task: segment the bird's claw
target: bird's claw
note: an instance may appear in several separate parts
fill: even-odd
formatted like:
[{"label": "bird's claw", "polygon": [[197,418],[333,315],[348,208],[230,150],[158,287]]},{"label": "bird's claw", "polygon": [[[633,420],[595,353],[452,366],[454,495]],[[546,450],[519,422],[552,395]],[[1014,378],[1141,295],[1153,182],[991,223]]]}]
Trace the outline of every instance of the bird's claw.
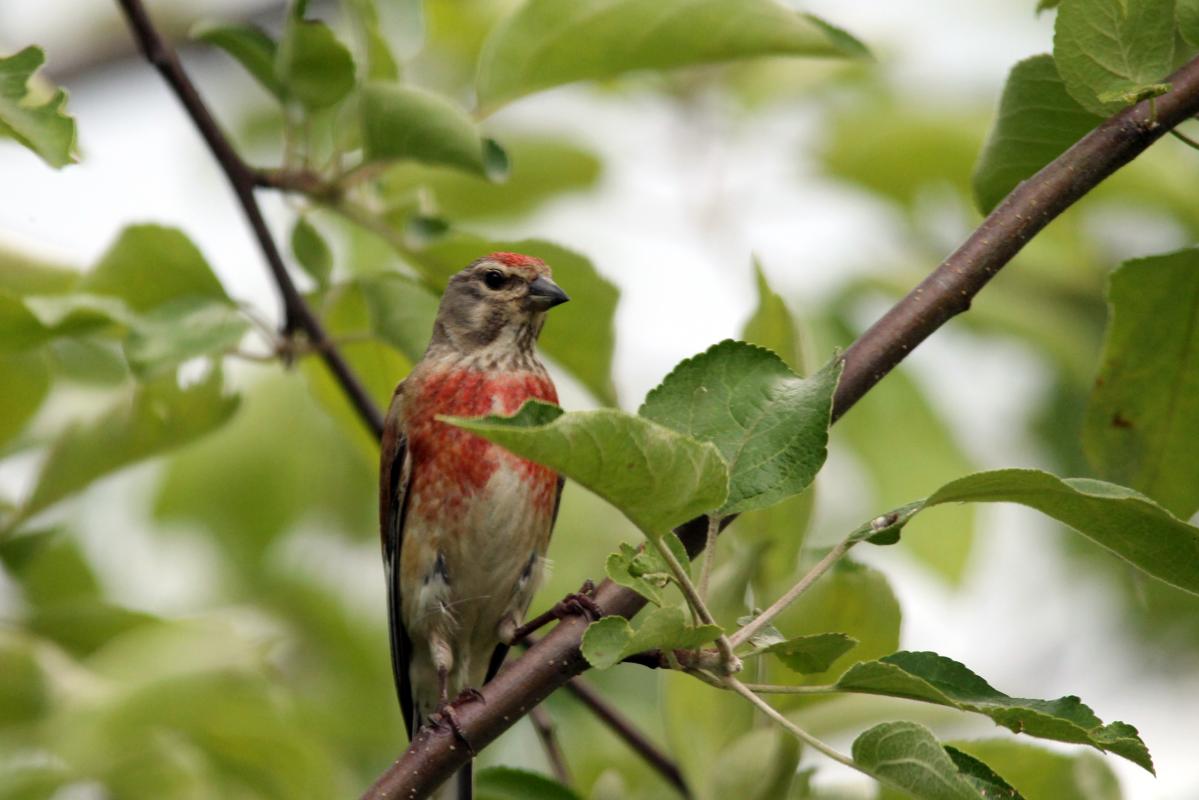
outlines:
[{"label": "bird's claw", "polygon": [[429,718],[432,725],[436,727],[447,726],[453,734],[464,746],[471,757],[476,757],[477,753],[465,735],[458,718],[456,709],[471,702],[486,703],[481,691],[469,686],[453,699],[440,704]]},{"label": "bird's claw", "polygon": [[594,598],[595,586],[593,582],[587,579],[578,592],[569,594],[553,607],[554,616],[560,619],[570,615],[579,615],[587,617],[590,621],[594,621],[604,616],[604,612]]}]

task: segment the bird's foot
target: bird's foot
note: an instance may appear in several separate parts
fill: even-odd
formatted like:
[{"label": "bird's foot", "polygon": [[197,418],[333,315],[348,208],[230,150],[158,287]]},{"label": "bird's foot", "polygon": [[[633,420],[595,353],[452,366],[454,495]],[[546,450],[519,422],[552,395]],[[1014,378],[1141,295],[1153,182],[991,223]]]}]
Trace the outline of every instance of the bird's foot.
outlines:
[{"label": "bird's foot", "polygon": [[457,709],[471,702],[485,703],[485,699],[480,691],[474,688],[468,687],[451,700],[442,702],[429,717],[430,723],[435,727],[447,726],[453,734],[464,746],[472,758],[476,757],[477,753],[465,735],[457,715]]},{"label": "bird's foot", "polygon": [[581,615],[593,621],[603,616],[604,612],[594,598],[596,588],[592,580],[586,580],[578,592],[569,594],[548,610],[513,631],[506,643],[515,644],[522,642],[530,635],[554,620],[559,620],[568,616]]}]

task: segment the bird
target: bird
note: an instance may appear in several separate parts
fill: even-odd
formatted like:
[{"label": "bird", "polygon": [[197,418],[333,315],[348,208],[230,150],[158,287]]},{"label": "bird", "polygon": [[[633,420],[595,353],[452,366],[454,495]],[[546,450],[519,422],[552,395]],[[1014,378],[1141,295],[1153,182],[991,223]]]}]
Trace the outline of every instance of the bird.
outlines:
[{"label": "bird", "polygon": [[[453,720],[451,699],[480,687],[497,672],[543,575],[546,553],[560,502],[563,480],[554,470],[522,458],[474,434],[440,420],[439,416],[513,415],[528,399],[558,404],[556,387],[534,349],[549,310],[571,299],[552,279],[551,268],[541,259],[513,252],[494,252],[476,260],[450,278],[442,296],[427,350],[396,388],[385,419],[380,466],[380,525],[387,592],[392,668],[408,739],[436,716]],[[464,800],[472,795],[470,764],[457,775],[457,797]]]}]

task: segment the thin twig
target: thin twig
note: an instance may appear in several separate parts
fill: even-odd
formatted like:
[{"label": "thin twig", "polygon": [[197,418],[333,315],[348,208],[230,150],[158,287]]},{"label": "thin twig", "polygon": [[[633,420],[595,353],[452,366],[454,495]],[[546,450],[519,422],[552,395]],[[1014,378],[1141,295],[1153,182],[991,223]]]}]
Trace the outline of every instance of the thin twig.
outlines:
[{"label": "thin twig", "polygon": [[321,324],[293,283],[254,196],[254,188],[259,179],[258,173],[243,161],[219,127],[185,72],[176,54],[155,28],[140,0],[117,0],[146,59],[155,66],[179,99],[228,179],[254,234],[283,301],[285,321],[284,334],[289,336],[301,330],[314,345],[364,422],[377,438],[382,435],[383,418],[378,408],[338,351],[321,346],[328,338]]},{"label": "thin twig", "polygon": [[608,703],[588,684],[577,678],[566,682],[566,689],[588,708],[647,761],[666,779],[685,800],[690,800],[692,794],[678,766],[650,740],[624,715]]},{"label": "thin twig", "polygon": [[1170,132],[1173,136],[1193,149],[1199,150],[1199,141],[1184,134],[1176,129],[1171,129]]},{"label": "thin twig", "polygon": [[[668,566],[688,603],[703,624],[716,625],[715,619],[692,583],[685,570],[673,553],[664,543],[661,537],[648,537],[648,539]],[[715,642],[720,653],[727,673],[735,673],[741,670],[741,661],[733,652],[734,646],[722,632]]]},{"label": "thin twig", "polygon": [[715,557],[715,548],[717,537],[720,531],[720,517],[716,515],[708,515],[707,533],[701,567],[700,577],[698,583],[698,594],[705,602],[707,599],[712,566]]},{"label": "thin twig", "polygon": [[839,543],[792,587],[768,608],[732,634],[729,640],[734,649],[748,640],[793,602],[836,562],[847,553],[854,543],[847,539]]},{"label": "thin twig", "polygon": [[826,743],[796,725],[734,678],[730,677],[725,680],[726,685],[734,691],[740,694],[756,707],[803,742],[824,754],[833,760],[873,778],[874,776],[847,756],[837,751]]},{"label": "thin twig", "polygon": [[569,786],[573,783],[568,766],[558,740],[555,725],[551,716],[542,706],[536,706],[530,710],[528,716],[544,749],[552,771],[559,783]]},{"label": "thin twig", "polygon": [[782,685],[774,684],[742,683],[744,687],[757,694],[799,694],[803,695],[816,694],[826,694],[844,691],[833,685]]},{"label": "thin twig", "polygon": [[[1156,100],[1157,126],[1148,126],[1147,103],[1138,104],[1107,120],[1031,178],[1019,185],[986,219],[969,239],[852,345],[844,355],[846,365],[834,397],[833,416],[838,419],[921,342],[953,316],[967,309],[971,300],[1033,235],[1120,167],[1132,160],[1173,127],[1199,112],[1199,59],[1193,59],[1167,79],[1173,88]],[[520,714],[589,667],[578,650],[587,622],[580,618],[568,618],[482,689],[485,702],[467,705],[458,714],[458,727],[476,749],[485,747],[511,726]],[[427,728],[363,796],[375,800],[419,796],[432,790],[469,759],[453,735]],[[637,593],[606,580],[597,588],[596,600],[607,613],[630,617],[642,608],[646,601]],[[702,516],[675,529],[691,555],[698,554],[706,538],[707,522]]]}]

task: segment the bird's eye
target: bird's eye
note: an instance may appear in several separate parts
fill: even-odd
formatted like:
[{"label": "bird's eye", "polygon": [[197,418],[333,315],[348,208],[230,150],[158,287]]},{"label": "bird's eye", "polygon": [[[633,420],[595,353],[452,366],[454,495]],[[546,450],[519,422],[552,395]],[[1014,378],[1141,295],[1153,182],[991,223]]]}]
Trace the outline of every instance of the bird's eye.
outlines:
[{"label": "bird's eye", "polygon": [[483,276],[485,285],[490,289],[497,290],[503,287],[507,282],[506,276],[498,270],[488,270]]}]

